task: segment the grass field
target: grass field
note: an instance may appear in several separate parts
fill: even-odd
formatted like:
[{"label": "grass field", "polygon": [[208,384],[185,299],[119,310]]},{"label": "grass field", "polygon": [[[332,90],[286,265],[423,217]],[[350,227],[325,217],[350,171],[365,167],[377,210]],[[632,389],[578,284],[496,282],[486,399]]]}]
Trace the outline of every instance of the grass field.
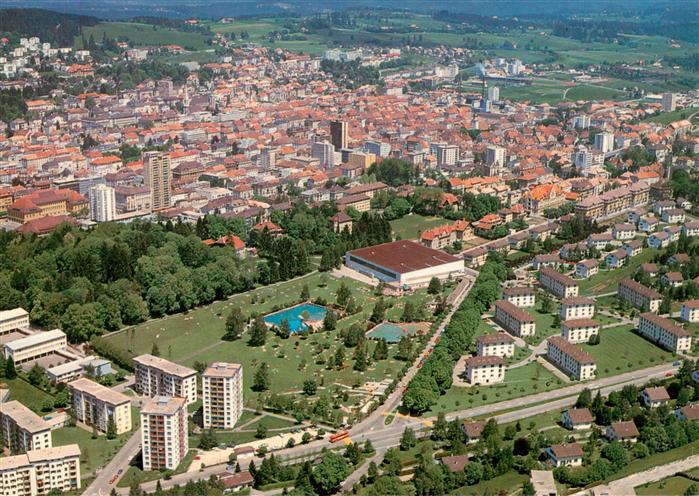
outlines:
[{"label": "grass field", "polygon": [[[117,487],[129,487],[134,484],[138,484],[150,481],[154,481],[163,477],[163,473],[159,471],[144,471],[138,466],[131,465],[126,471],[117,484]],[[173,474],[179,474],[185,472],[193,460],[196,455],[196,451],[191,449],[182,460]]]},{"label": "grass field", "polygon": [[529,480],[528,475],[519,474],[514,471],[510,471],[502,475],[495,477],[488,481],[481,482],[475,485],[462,487],[450,493],[451,495],[468,496],[481,496],[487,494],[511,494],[517,491],[525,481]]},{"label": "grass field", "polygon": [[402,239],[418,239],[423,231],[435,227],[451,223],[449,220],[439,217],[427,217],[416,214],[412,214],[390,222],[393,231],[394,237],[399,237]]},{"label": "grass field", "polygon": [[[108,37],[131,42],[136,46],[178,44],[188,50],[200,50],[212,47],[206,41],[208,37],[202,33],[186,32],[164,27],[128,22],[102,22],[94,26],[84,27],[83,31],[87,40],[91,35],[98,43],[102,38],[104,34]],[[75,46],[81,48],[81,37],[76,37]]]},{"label": "grass field", "polygon": [[660,453],[654,454],[645,458],[632,461],[604,482],[618,479],[675,461],[680,460],[699,453],[699,441],[695,441],[684,446]]},{"label": "grass field", "polygon": [[[351,348],[346,351],[348,367],[343,370],[327,370],[323,363],[319,363],[318,347],[324,348],[322,359],[332,356],[337,346],[343,346],[339,338],[339,331],[357,322],[366,322],[377,300],[370,287],[347,278],[340,280],[327,274],[315,273],[295,281],[284,282],[274,286],[261,288],[184,313],[144,323],[130,330],[114,333],[106,338],[114,344],[125,349],[133,356],[149,352],[156,341],[163,357],[187,366],[193,366],[196,361],[209,364],[215,361],[243,363],[246,404],[252,405],[254,395],[250,389],[253,374],[263,361],[270,365],[272,392],[285,392],[300,391],[304,379],[314,378],[320,386],[330,387],[334,382],[349,386],[369,380],[381,380],[394,375],[404,364],[391,358],[373,365],[363,374],[352,370]],[[247,315],[251,312],[268,313],[276,306],[288,307],[297,301],[305,283],[309,286],[311,298],[321,297],[330,302],[335,301],[335,294],[343,280],[350,289],[361,311],[339,321],[338,330],[284,339],[269,332],[266,346],[252,347],[247,344],[247,336],[232,342],[221,342],[226,317],[232,306],[239,306]],[[406,300],[412,300],[417,307],[422,307],[429,297],[424,289],[402,298],[384,298],[388,307],[387,318],[399,318]],[[375,346],[370,342],[370,351]]]},{"label": "grass field", "polygon": [[656,365],[673,360],[673,355],[632,332],[633,327],[629,325],[625,325],[600,330],[601,343],[597,345],[580,344],[579,346],[591,355],[597,360],[597,369],[598,377],[602,378]]},{"label": "grass field", "polygon": [[634,274],[639,266],[644,263],[651,261],[655,255],[661,250],[646,248],[638,256],[632,257],[626,265],[618,269],[601,269],[599,273],[587,279],[578,281],[580,294],[582,296],[593,296],[598,294],[616,290],[619,281]]},{"label": "grass field", "polygon": [[554,315],[558,314],[560,310],[560,304],[554,300],[552,303],[552,309],[550,313],[541,313],[541,300],[538,299],[535,307],[524,308],[524,310],[534,318],[536,323],[536,332],[533,338],[527,338],[527,340],[534,344],[538,344],[546,338],[553,335],[560,334],[560,326],[554,326]]},{"label": "grass field", "polygon": [[51,400],[52,403],[55,398],[44,391],[33,386],[24,380],[19,378],[17,378],[12,380],[4,379],[2,381],[10,391],[10,400],[16,400],[22,403],[29,408],[42,416],[47,412],[42,412],[42,406],[45,400]]},{"label": "grass field", "polygon": [[[645,484],[634,488],[637,496],[677,495],[684,494],[692,484],[696,484],[698,483],[686,477],[680,476],[672,476],[653,483]],[[699,468],[688,472],[689,475],[695,478],[699,478]]]},{"label": "grass field", "polygon": [[654,122],[666,125],[676,121],[689,118],[689,116],[697,112],[697,109],[680,109],[670,112],[663,112],[657,115],[649,117],[643,120],[650,122]]}]

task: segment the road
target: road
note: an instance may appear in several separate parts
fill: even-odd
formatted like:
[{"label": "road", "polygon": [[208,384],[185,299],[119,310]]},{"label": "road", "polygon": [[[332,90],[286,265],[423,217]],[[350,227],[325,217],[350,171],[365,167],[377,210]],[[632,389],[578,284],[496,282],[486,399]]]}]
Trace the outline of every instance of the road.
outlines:
[{"label": "road", "polygon": [[133,434],[121,449],[104,468],[97,472],[95,478],[88,488],[84,491],[83,495],[88,496],[107,496],[116,483],[110,486],[109,481],[121,468],[125,472],[128,467],[130,462],[140,451],[140,440],[141,442],[140,430],[136,430]]}]

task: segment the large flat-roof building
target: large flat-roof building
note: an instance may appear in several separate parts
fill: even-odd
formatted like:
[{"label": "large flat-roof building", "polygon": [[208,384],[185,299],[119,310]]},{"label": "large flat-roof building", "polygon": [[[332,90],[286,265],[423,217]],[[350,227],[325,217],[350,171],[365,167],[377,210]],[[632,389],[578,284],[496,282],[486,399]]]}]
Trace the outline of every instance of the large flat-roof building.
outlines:
[{"label": "large flat-roof building", "polygon": [[690,351],[692,347],[692,337],[689,332],[672,321],[651,312],[647,312],[640,315],[638,330],[643,336],[664,348],[675,353]]},{"label": "large flat-roof building", "polygon": [[156,396],[147,403],[141,410],[142,461],[144,470],[148,471],[165,469],[170,470],[175,470],[188,451],[189,447],[188,442],[187,409],[185,399],[180,397]]},{"label": "large flat-roof building", "polygon": [[188,405],[197,401],[197,388],[196,371],[192,369],[150,354],[144,354],[133,359],[135,372],[135,388],[141,394],[152,397],[161,395],[185,398]]},{"label": "large flat-roof building", "polygon": [[129,397],[86,378],[74,380],[68,384],[72,397],[72,404],[77,420],[94,427],[101,432],[107,432],[109,420],[113,418],[117,435],[130,431],[132,427],[131,412],[131,405]]},{"label": "large flat-roof building", "polygon": [[233,363],[215,362],[205,370],[202,376],[203,404],[203,428],[232,429],[242,414],[243,410],[243,370],[242,365]]},{"label": "large flat-roof building", "polygon": [[570,343],[561,336],[552,336],[547,343],[547,355],[554,364],[564,372],[576,380],[585,380],[594,378],[596,370],[596,362],[594,358],[586,352]]},{"label": "large flat-roof building", "polygon": [[81,487],[80,460],[80,447],[76,444],[35,450],[19,455],[0,458],[0,494],[7,496],[40,496],[47,495],[53,489],[63,492],[78,491]]},{"label": "large flat-roof building", "polygon": [[50,355],[58,351],[66,350],[67,344],[66,336],[59,328],[44,332],[39,332],[3,345],[3,351],[6,359],[12,358],[15,364],[19,364],[45,356]]},{"label": "large flat-roof building", "polygon": [[456,277],[464,274],[464,261],[441,251],[426,247],[419,243],[405,240],[399,240],[350,251],[345,254],[345,263],[348,267],[371,277],[392,285],[416,287],[426,286],[433,277],[444,280],[450,277]]},{"label": "large flat-roof building", "polygon": [[5,447],[9,448],[12,453],[19,453],[39,449],[52,448],[51,426],[44,420],[24,405],[18,401],[10,401],[0,405],[0,429]]},{"label": "large flat-roof building", "polygon": [[22,308],[16,308],[10,310],[0,311],[0,335],[2,335],[13,331],[17,329],[25,328],[29,326],[29,315],[27,311]]}]

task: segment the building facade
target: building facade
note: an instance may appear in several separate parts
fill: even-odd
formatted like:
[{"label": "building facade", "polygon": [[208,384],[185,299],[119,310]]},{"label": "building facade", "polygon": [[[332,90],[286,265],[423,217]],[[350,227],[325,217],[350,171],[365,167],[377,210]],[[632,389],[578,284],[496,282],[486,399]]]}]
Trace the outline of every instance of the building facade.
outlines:
[{"label": "building facade", "polygon": [[77,491],[81,488],[80,459],[80,447],[76,444],[35,450],[19,455],[0,458],[0,494],[7,496],[39,496],[46,495],[54,489],[62,493]]},{"label": "building facade", "polygon": [[18,401],[10,401],[0,405],[0,428],[4,445],[13,453],[19,453],[32,450],[52,448],[51,426],[35,413]]},{"label": "building facade", "polygon": [[692,338],[690,333],[672,321],[651,312],[641,314],[638,329],[640,334],[664,348],[675,353],[690,351],[692,346]]},{"label": "building facade", "polygon": [[150,354],[145,354],[134,358],[135,388],[140,394],[152,397],[161,395],[185,398],[188,405],[197,401],[197,386],[196,371]]},{"label": "building facade", "polygon": [[550,361],[572,378],[576,380],[587,380],[595,377],[596,367],[596,363],[593,357],[579,348],[570,343],[562,337],[558,336],[552,336],[547,343],[547,355]]},{"label": "building facade", "polygon": [[106,433],[108,429],[110,419],[114,421],[115,430],[117,435],[130,431],[132,427],[131,410],[131,405],[129,397],[86,378],[81,378],[67,384],[72,396],[72,406],[75,413],[76,419],[90,426],[94,426],[98,431]]},{"label": "building facade", "polygon": [[243,365],[230,363],[215,362],[202,373],[203,409],[203,424],[205,428],[229,429],[233,428],[243,412]]},{"label": "building facade", "polygon": [[145,471],[157,470],[175,470],[189,450],[187,420],[187,408],[184,398],[164,396],[156,396],[147,403],[141,410],[142,462]]}]

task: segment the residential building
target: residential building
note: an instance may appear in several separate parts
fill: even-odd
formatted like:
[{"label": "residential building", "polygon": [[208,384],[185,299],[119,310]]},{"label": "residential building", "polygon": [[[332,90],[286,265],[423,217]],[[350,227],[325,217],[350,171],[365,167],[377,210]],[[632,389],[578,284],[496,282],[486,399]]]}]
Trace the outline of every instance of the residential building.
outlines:
[{"label": "residential building", "polygon": [[465,374],[467,380],[470,384],[477,385],[488,385],[503,382],[505,373],[505,366],[503,358],[499,356],[476,356],[466,359],[465,363],[466,367]]},{"label": "residential building", "polygon": [[609,268],[616,269],[621,268],[625,264],[628,257],[627,252],[623,249],[617,249],[607,254],[605,258],[605,262]]},{"label": "residential building", "polygon": [[539,275],[539,281],[543,287],[555,295],[561,298],[565,298],[576,297],[578,294],[578,283],[570,277],[561,273],[554,269],[548,268],[542,268]]},{"label": "residential building", "polygon": [[462,429],[466,438],[467,444],[472,444],[478,441],[486,425],[486,421],[476,421],[470,420],[462,422]]},{"label": "residential building", "polygon": [[575,297],[571,298],[562,298],[559,315],[562,321],[577,319],[593,318],[595,313],[595,302],[593,299],[585,297]]},{"label": "residential building", "polygon": [[156,396],[143,406],[140,413],[141,422],[142,460],[143,469],[147,471],[158,470],[175,470],[189,451],[187,416],[187,408],[185,399],[180,397]]},{"label": "residential building", "polygon": [[680,316],[683,321],[691,323],[699,322],[699,298],[694,300],[689,300],[682,303],[681,312]]},{"label": "residential building", "polygon": [[144,176],[144,180],[145,186],[149,188],[151,199],[151,207],[153,211],[157,211],[169,208],[171,204],[171,159],[169,153],[155,151],[143,152]]},{"label": "residential building", "polygon": [[83,209],[89,207],[89,202],[84,196],[72,190],[66,189],[61,190],[49,189],[40,189],[16,199],[7,209],[7,216],[9,220],[23,224],[33,220],[49,217],[63,216],[79,212]]},{"label": "residential building", "polygon": [[491,356],[510,357],[514,356],[515,348],[514,340],[508,333],[499,332],[479,336],[476,338],[477,350],[477,356]]},{"label": "residential building", "polygon": [[596,374],[596,362],[594,358],[586,352],[570,343],[561,336],[552,336],[547,343],[547,355],[550,361],[564,372],[575,380],[586,380],[594,378]]},{"label": "residential building", "polygon": [[643,247],[642,241],[638,240],[631,240],[624,243],[623,248],[627,252],[628,257],[633,257],[641,254]]},{"label": "residential building", "polygon": [[583,461],[583,452],[582,445],[578,443],[571,443],[569,444],[563,444],[553,445],[547,448],[546,447],[546,452],[555,467],[560,467],[565,466],[572,467],[581,466]]},{"label": "residential building", "polygon": [[35,333],[23,338],[12,341],[3,345],[4,354],[6,359],[12,358],[15,364],[19,364],[56,353],[58,351],[65,350],[67,346],[67,339],[65,334],[59,329],[48,331]]},{"label": "residential building", "polygon": [[601,132],[596,134],[594,138],[594,148],[598,150],[603,153],[607,153],[613,150],[614,146],[614,135],[611,133],[605,132]]},{"label": "residential building", "polygon": [[689,404],[678,409],[675,412],[676,417],[680,420],[685,421],[695,422],[699,421],[699,403],[695,403],[693,404]]},{"label": "residential building", "polygon": [[652,408],[656,408],[662,405],[666,404],[670,401],[670,397],[666,389],[661,386],[656,387],[649,387],[644,389],[641,393],[641,400],[645,406]]},{"label": "residential building", "polygon": [[592,335],[599,335],[600,324],[594,320],[589,318],[585,318],[581,319],[567,320],[561,324],[562,328],[562,337],[572,343],[586,343]]},{"label": "residential building", "polygon": [[620,441],[624,442],[635,443],[639,435],[638,429],[633,421],[619,421],[617,422],[613,422],[608,426],[606,427],[605,436],[610,442],[615,441]]},{"label": "residential building", "polygon": [[76,443],[64,446],[33,450],[23,454],[0,458],[0,494],[7,496],[43,496],[49,494],[53,489],[63,493],[79,491],[81,487],[80,460],[80,448]]},{"label": "residential building", "polygon": [[581,430],[590,429],[594,421],[592,414],[588,408],[574,408],[564,412],[562,416],[562,425],[566,428],[572,430]]},{"label": "residential building", "polygon": [[521,337],[532,336],[536,333],[536,326],[535,319],[527,312],[521,309],[508,301],[502,300],[495,301],[495,315],[494,320],[507,331]]},{"label": "residential building", "polygon": [[52,446],[51,426],[42,418],[18,401],[10,401],[0,404],[0,429],[4,446],[14,453],[24,452],[33,450],[51,448]]},{"label": "residential building", "polygon": [[335,154],[335,148],[333,144],[327,141],[321,142],[313,142],[311,149],[311,156],[319,160],[321,165],[324,167],[333,167],[336,165]]},{"label": "residential building", "polygon": [[661,100],[662,106],[664,112],[673,112],[676,108],[677,96],[675,93],[667,92],[662,94]]},{"label": "residential building", "polygon": [[15,309],[0,311],[0,335],[4,335],[17,329],[21,329],[29,327],[29,313],[22,308],[15,308]]},{"label": "residential building", "polygon": [[232,429],[242,414],[243,410],[243,368],[240,364],[216,362],[205,370],[202,376],[203,412],[203,428]]},{"label": "residential building", "polygon": [[486,263],[488,254],[489,253],[488,249],[482,246],[479,246],[464,252],[464,260],[467,266],[473,268],[477,268],[482,266]]},{"label": "residential building", "polygon": [[485,161],[487,165],[498,165],[502,167],[506,166],[505,157],[506,152],[504,148],[496,146],[486,146],[486,152]]},{"label": "residential building", "polygon": [[634,224],[628,223],[621,223],[619,224],[615,224],[612,228],[612,237],[616,240],[631,240],[635,237],[636,233],[636,228]]},{"label": "residential building", "polygon": [[117,435],[130,431],[132,426],[130,398],[125,395],[86,378],[81,378],[67,384],[72,397],[72,406],[77,420],[94,427],[100,432],[107,433],[110,418],[114,422],[115,430]]},{"label": "residential building", "polygon": [[344,121],[331,121],[330,126],[331,143],[334,145],[335,150],[347,149],[349,145],[348,127],[348,123]]},{"label": "residential building", "polygon": [[668,286],[674,288],[682,286],[684,279],[682,273],[677,271],[669,271],[661,276],[661,284],[664,286]]},{"label": "residential building", "polygon": [[652,312],[658,311],[663,298],[661,294],[654,290],[645,286],[630,278],[625,278],[620,281],[618,287],[618,297],[628,302],[635,308]]},{"label": "residential building", "polygon": [[115,189],[104,184],[100,184],[90,188],[90,209],[92,221],[100,222],[114,221],[116,212]]},{"label": "residential building", "polygon": [[536,289],[531,287],[512,287],[512,288],[503,288],[503,295],[502,299],[520,308],[530,307],[534,307],[536,302]]},{"label": "residential building", "polygon": [[193,404],[197,399],[197,382],[195,370],[149,354],[134,357],[135,387],[140,394],[151,397],[160,396],[172,396],[185,398],[187,404]]},{"label": "residential building", "polygon": [[684,209],[678,208],[668,209],[663,211],[661,218],[664,222],[672,224],[677,224],[685,222],[685,213]]},{"label": "residential building", "polygon": [[576,263],[575,268],[575,275],[579,278],[586,279],[590,277],[599,273],[599,262],[594,259],[588,259]]},{"label": "residential building", "polygon": [[672,321],[668,319],[651,312],[647,312],[640,315],[639,325],[638,329],[640,334],[664,348],[675,353],[678,353],[690,351],[692,346],[692,338],[690,333]]},{"label": "residential building", "polygon": [[54,383],[66,383],[78,378],[85,376],[89,371],[91,376],[96,377],[101,377],[115,372],[108,360],[102,359],[95,356],[86,356],[88,357],[78,359],[50,367],[46,371],[48,378]]}]

